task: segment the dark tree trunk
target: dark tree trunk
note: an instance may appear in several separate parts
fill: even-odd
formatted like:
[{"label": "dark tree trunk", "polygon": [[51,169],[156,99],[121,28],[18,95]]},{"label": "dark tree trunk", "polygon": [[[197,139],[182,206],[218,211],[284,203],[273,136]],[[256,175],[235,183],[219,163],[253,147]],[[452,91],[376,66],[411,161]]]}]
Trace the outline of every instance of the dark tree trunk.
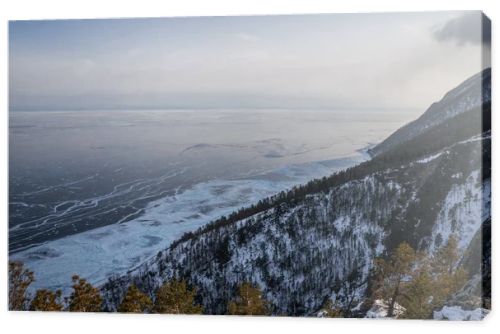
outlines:
[{"label": "dark tree trunk", "polygon": [[399,289],[401,280],[398,280],[398,282],[395,289],[392,297],[391,298],[388,310],[387,317],[393,317],[394,315],[394,306],[396,302],[396,300],[399,295]]}]

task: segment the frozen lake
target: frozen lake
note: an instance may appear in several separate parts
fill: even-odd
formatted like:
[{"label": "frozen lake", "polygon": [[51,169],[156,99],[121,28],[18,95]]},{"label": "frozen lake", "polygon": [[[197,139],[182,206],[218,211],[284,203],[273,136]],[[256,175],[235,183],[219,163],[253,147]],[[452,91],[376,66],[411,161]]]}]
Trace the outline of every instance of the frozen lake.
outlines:
[{"label": "frozen lake", "polygon": [[330,174],[366,159],[359,151],[368,145],[381,141],[407,121],[410,114],[391,111],[273,110],[187,110],[117,111],[10,112],[9,193],[9,242],[10,258],[23,261],[36,275],[35,288],[69,288],[72,274],[78,274],[94,283],[102,283],[109,275],[122,273],[138,265],[166,247],[185,232],[195,229],[222,215],[298,184]]}]

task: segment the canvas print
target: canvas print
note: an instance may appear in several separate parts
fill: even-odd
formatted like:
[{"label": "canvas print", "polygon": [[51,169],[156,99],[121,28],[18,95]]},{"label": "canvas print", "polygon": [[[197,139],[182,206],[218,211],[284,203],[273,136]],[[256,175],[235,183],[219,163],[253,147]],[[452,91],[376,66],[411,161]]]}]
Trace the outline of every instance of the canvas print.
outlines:
[{"label": "canvas print", "polygon": [[437,12],[350,14],[10,21],[9,26],[9,309],[15,311],[48,311],[269,316],[465,320],[482,320],[491,308],[491,32],[489,19],[480,11],[445,11]]}]

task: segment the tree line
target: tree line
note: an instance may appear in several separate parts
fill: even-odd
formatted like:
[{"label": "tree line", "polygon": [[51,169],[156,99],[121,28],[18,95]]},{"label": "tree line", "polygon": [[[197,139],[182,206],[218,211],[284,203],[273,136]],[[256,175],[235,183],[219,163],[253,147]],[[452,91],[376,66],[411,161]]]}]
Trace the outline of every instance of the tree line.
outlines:
[{"label": "tree line", "polygon": [[[364,303],[367,308],[376,300],[383,300],[388,305],[387,316],[415,319],[423,319],[432,317],[432,311],[443,307],[446,301],[464,285],[468,276],[468,272],[458,265],[460,254],[456,236],[451,236],[445,244],[432,255],[415,250],[406,242],[401,243],[392,253],[384,258],[375,258],[367,296]],[[34,273],[24,267],[21,262],[9,262],[9,310],[91,312],[99,312],[103,310],[103,299],[98,288],[93,286],[86,280],[75,274],[72,278],[72,291],[69,297],[63,298],[61,290],[52,291],[47,289],[37,290],[31,298],[27,288],[35,281]],[[157,289],[153,298],[143,292],[134,284],[130,284],[116,311],[122,313],[194,314],[203,314],[204,310],[202,305],[196,302],[197,289],[188,285],[184,280],[173,279],[166,282]],[[271,306],[264,297],[259,287],[248,282],[243,282],[238,287],[236,297],[227,303],[227,313],[233,315],[271,315]],[[318,314],[325,317],[351,317],[352,303],[347,303],[327,298]],[[398,304],[404,308],[404,314],[396,314],[395,309]]]},{"label": "tree line", "polygon": [[[35,280],[34,273],[25,267],[22,262],[12,261],[9,264],[9,310],[18,311],[58,311],[81,312],[102,312],[103,299],[98,288],[90,284],[87,280],[76,275],[72,276],[72,292],[67,298],[63,298],[61,290],[52,291],[48,289],[38,289],[31,299],[27,289]],[[203,307],[194,301],[197,293],[196,288],[192,288],[183,280],[177,280],[173,279],[166,282],[158,288],[153,299],[145,293],[139,290],[135,284],[131,284],[117,310],[120,313],[147,313],[170,314],[203,314]],[[228,314],[237,315],[264,315],[269,314],[267,301],[263,297],[259,288],[248,282],[244,282],[239,286],[236,298],[227,304]]]}]

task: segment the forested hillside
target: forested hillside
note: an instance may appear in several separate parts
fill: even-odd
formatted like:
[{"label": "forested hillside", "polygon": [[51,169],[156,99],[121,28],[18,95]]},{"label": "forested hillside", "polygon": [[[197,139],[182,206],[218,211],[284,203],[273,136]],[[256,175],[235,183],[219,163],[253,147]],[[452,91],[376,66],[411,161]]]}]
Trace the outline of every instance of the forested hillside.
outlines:
[{"label": "forested hillside", "polygon": [[106,309],[115,310],[131,282],[151,297],[163,282],[173,279],[181,279],[197,289],[196,299],[210,315],[228,313],[227,304],[236,296],[240,282],[250,282],[261,289],[268,303],[270,315],[314,315],[327,303],[335,303],[344,316],[364,316],[373,301],[374,259],[389,258],[398,246],[404,243],[429,257],[455,238],[458,255],[452,268],[464,268],[469,286],[465,299],[476,301],[462,306],[471,309],[489,305],[489,237],[487,224],[490,220],[490,170],[491,142],[490,71],[486,69],[446,95],[441,102],[435,104],[418,120],[388,138],[399,138],[399,144],[391,139],[372,149],[373,159],[326,178],[314,181],[260,202],[211,223],[197,231],[187,234],[147,263],[125,276],[112,278],[103,288]]},{"label": "forested hillside", "polygon": [[371,150],[372,158],[356,166],[294,188],[248,206],[186,234],[148,261],[125,275],[112,278],[96,289],[83,278],[73,276],[73,293],[64,302],[60,291],[40,290],[30,297],[26,290],[34,279],[33,273],[17,262],[9,265],[9,309],[130,312],[348,317],[375,317],[457,319],[482,319],[491,305],[491,78],[489,68],[467,80],[426,111],[423,116],[399,130],[385,141]]}]

